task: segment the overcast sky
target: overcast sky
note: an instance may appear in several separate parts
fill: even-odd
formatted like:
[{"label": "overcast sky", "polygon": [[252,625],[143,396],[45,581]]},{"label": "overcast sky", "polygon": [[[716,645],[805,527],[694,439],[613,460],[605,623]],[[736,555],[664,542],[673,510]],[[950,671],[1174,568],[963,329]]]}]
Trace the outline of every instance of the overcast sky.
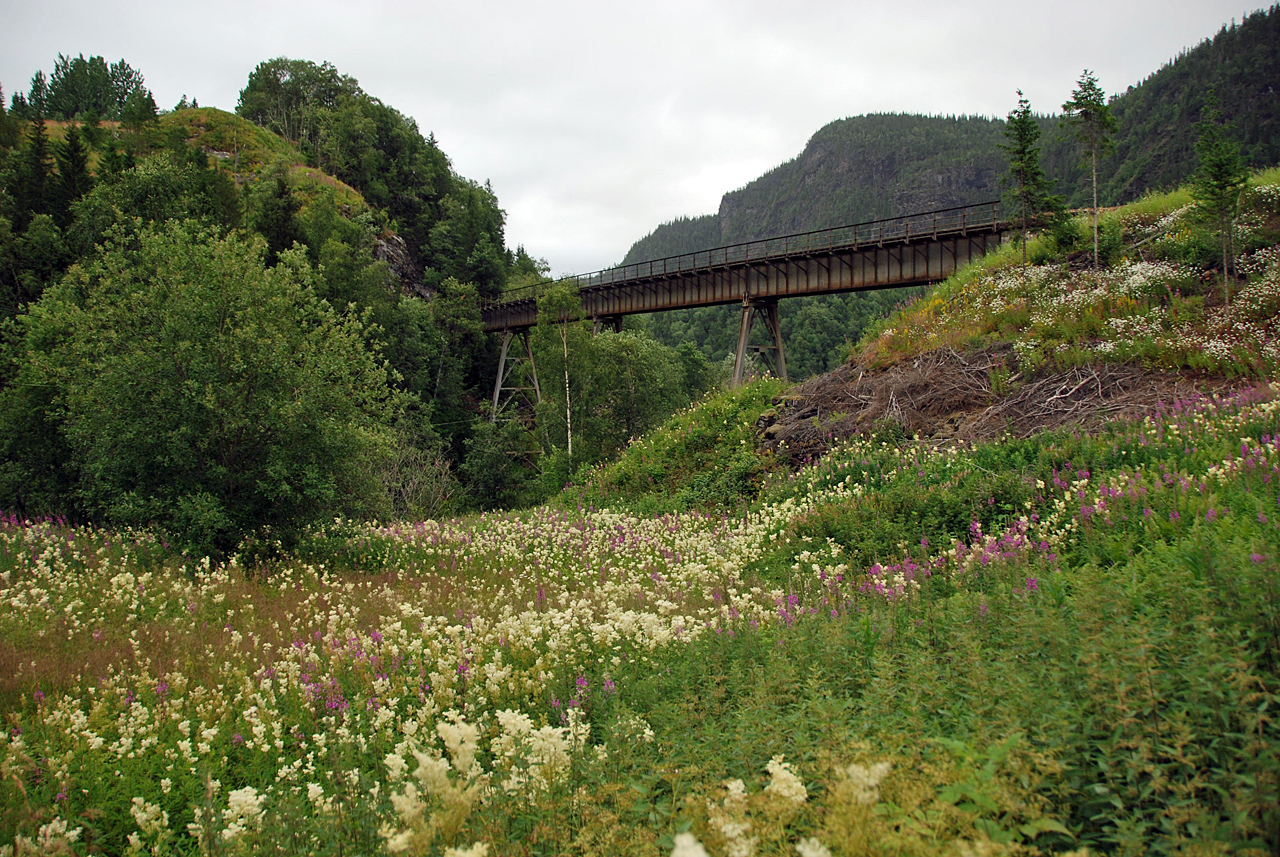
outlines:
[{"label": "overcast sky", "polygon": [[223,0],[215,5],[166,0],[43,0],[38,3],[8,3],[0,18],[0,82],[6,94],[25,89],[37,68],[51,73],[57,53],[124,59],[143,73],[161,108],[172,107],[184,93],[205,105],[234,111],[239,91],[258,62],[278,56],[331,62],[376,97],[414,118],[424,134],[432,131],[460,174],[491,183],[508,216],[507,241],[549,261],[555,273],[585,272],[618,263],[631,244],[663,221],[717,211],[720,197],[799,153],[810,136],[829,121],[873,111],[1004,116],[1016,103],[1015,89],[1021,87],[1038,113],[1057,112],[1084,68],[1093,69],[1109,94],[1122,92],[1176,56],[1259,6],[1234,0],[950,0],[735,2],[728,0],[636,0],[623,4],[582,0],[452,0],[446,3],[415,0]]}]

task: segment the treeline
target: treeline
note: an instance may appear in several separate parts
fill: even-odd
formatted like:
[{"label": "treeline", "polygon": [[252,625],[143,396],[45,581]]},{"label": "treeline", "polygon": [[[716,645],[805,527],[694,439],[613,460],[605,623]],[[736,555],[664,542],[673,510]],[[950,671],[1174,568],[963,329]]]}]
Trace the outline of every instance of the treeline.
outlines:
[{"label": "treeline", "polygon": [[[530,433],[512,410],[491,424],[488,409],[496,366],[496,340],[483,332],[479,304],[509,285],[543,278],[546,264],[504,243],[505,216],[492,189],[457,174],[435,140],[330,65],[281,58],[262,63],[250,74],[235,115],[183,100],[170,111],[157,110],[140,74],[122,62],[60,57],[50,79],[39,73],[0,117],[0,508],[27,516],[49,515],[165,529],[194,551],[229,551],[249,536],[264,544],[293,539],[308,522],[340,515],[414,517],[541,499],[575,469],[598,461],[702,390],[706,362],[659,345],[641,331],[601,336],[570,349],[572,411],[563,436]],[[613,385],[583,369],[588,351],[631,382]],[[538,336],[539,361],[553,367],[566,349]],[[568,429],[580,418],[576,443],[568,454]],[[141,92],[148,109],[129,113]]]}]

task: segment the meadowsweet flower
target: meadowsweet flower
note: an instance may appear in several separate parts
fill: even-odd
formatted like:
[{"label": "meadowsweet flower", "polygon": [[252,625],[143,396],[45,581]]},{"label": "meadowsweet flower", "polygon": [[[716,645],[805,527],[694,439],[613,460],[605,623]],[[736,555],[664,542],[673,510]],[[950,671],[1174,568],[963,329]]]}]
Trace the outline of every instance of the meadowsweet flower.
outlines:
[{"label": "meadowsweet flower", "polygon": [[482,842],[478,842],[469,847],[463,848],[449,848],[445,849],[443,857],[487,857],[489,850],[488,844]]},{"label": "meadowsweet flower", "polygon": [[800,841],[795,844],[795,849],[801,857],[832,857],[832,852],[815,837],[811,837]]},{"label": "meadowsweet flower", "polygon": [[711,824],[724,837],[727,857],[753,857],[759,838],[751,836],[752,828],[751,822],[746,818],[746,785],[740,778],[725,782],[726,795],[718,805],[714,800],[707,799],[708,818]]},{"label": "meadowsweet flower", "polygon": [[883,761],[868,767],[856,763],[850,764],[846,770],[849,785],[852,789],[854,800],[861,805],[872,805],[879,801],[879,786],[892,768],[891,762]]},{"label": "meadowsweet flower", "polygon": [[388,775],[391,782],[398,782],[407,771],[407,764],[405,759],[396,753],[390,753],[385,758],[384,763],[388,770]]},{"label": "meadowsweet flower", "polygon": [[259,795],[256,789],[250,786],[231,791],[228,795],[228,808],[222,812],[226,826],[222,832],[223,838],[228,841],[234,840],[248,830],[256,830],[261,822],[264,810],[265,795]]},{"label": "meadowsweet flower", "polygon": [[766,767],[771,777],[770,783],[765,787],[765,793],[796,804],[803,804],[807,798],[807,791],[803,783],[793,771],[790,764],[785,762],[783,755],[777,755],[772,758]]},{"label": "meadowsweet flower", "polygon": [[437,732],[443,740],[453,762],[455,770],[464,777],[468,776],[473,764],[478,745],[479,731],[474,725],[466,723],[456,711],[445,712],[445,719],[437,723]]},{"label": "meadowsweet flower", "polygon": [[685,832],[675,835],[674,847],[670,857],[710,857],[706,851],[693,834]]},{"label": "meadowsweet flower", "polygon": [[157,835],[163,830],[168,828],[169,816],[167,812],[161,810],[159,806],[146,802],[143,798],[135,796],[131,801],[130,813],[142,833],[151,836]]}]

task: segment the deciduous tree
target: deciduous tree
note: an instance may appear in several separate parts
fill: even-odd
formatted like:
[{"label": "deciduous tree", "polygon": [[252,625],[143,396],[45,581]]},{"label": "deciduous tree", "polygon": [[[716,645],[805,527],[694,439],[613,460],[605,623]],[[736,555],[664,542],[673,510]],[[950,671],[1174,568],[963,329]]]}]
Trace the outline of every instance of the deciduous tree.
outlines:
[{"label": "deciduous tree", "polygon": [[[77,487],[72,502],[85,515],[120,525],[157,525],[180,535],[188,547],[199,552],[232,550],[245,535],[266,529],[273,538],[287,537],[314,520],[379,510],[382,498],[377,476],[393,445],[389,430],[401,402],[389,386],[389,368],[368,346],[370,331],[358,317],[338,313],[316,297],[310,284],[316,275],[302,252],[286,251],[275,268],[264,267],[262,240],[219,235],[193,223],[175,222],[130,235],[114,232],[92,258],[74,269],[19,321],[25,334],[14,391],[51,390],[44,417],[69,449]],[[0,412],[12,416],[13,396],[0,400]]]}]

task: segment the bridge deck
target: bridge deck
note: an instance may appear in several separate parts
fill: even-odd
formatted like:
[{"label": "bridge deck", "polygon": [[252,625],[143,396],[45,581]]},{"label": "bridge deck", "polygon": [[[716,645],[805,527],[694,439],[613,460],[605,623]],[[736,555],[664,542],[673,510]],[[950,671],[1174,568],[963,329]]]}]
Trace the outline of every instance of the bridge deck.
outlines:
[{"label": "bridge deck", "polygon": [[[630,265],[569,278],[577,284],[586,317],[595,318],[674,309],[852,291],[901,287],[940,281],[997,245],[1008,226],[1000,218],[999,203],[984,203],[750,242]],[[505,294],[501,300],[483,304],[482,314],[487,332],[531,327],[537,321],[537,299],[549,285],[551,280]]]}]

